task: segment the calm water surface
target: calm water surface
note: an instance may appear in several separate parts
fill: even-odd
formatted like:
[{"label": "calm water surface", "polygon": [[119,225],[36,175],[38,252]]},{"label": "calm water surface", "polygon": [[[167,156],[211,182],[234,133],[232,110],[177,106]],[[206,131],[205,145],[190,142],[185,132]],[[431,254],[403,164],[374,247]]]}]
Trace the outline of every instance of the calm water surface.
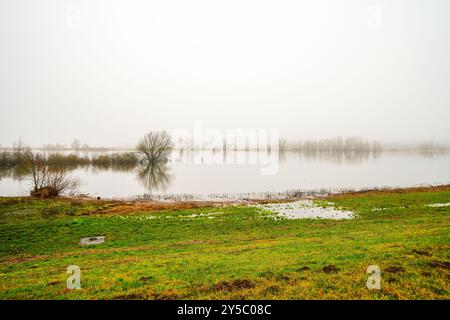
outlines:
[{"label": "calm water surface", "polygon": [[[378,154],[348,154],[344,153],[332,154],[311,154],[287,152],[279,156],[279,172],[272,175],[261,175],[261,164],[191,164],[176,157],[168,164],[160,168],[99,169],[90,166],[67,169],[70,175],[81,180],[80,192],[94,196],[113,198],[123,198],[149,194],[191,194],[199,197],[212,194],[229,194],[275,192],[290,190],[309,190],[351,188],[414,186],[420,184],[442,184],[450,182],[450,154],[424,154],[412,152],[385,152]],[[0,173],[0,196],[28,195],[30,184],[26,177],[11,170],[2,169]],[[217,158],[217,154],[197,152],[191,155],[206,162],[212,157]],[[239,156],[249,156],[250,152],[230,152],[225,158]]]}]

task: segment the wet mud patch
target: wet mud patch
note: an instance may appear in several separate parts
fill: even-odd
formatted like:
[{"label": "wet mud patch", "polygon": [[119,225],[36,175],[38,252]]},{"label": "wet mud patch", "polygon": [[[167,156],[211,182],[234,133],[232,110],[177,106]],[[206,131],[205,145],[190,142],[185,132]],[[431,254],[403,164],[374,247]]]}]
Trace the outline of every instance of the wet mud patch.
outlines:
[{"label": "wet mud patch", "polygon": [[245,279],[235,279],[237,280],[229,281],[222,281],[214,285],[212,288],[215,291],[225,291],[229,292],[241,290],[250,289],[255,287],[255,285],[251,280]]},{"label": "wet mud patch", "polygon": [[143,293],[130,293],[132,294],[119,295],[113,298],[116,300],[146,300],[149,298],[147,294]]},{"label": "wet mud patch", "polygon": [[151,281],[155,279],[151,276],[143,276],[139,278],[139,281],[144,282]]},{"label": "wet mud patch", "polygon": [[412,252],[414,254],[425,256],[429,256],[431,255],[428,251],[424,250],[413,249]]},{"label": "wet mud patch", "polygon": [[340,271],[341,270],[334,265],[327,265],[322,268],[322,271],[327,274],[329,274],[336,273]]},{"label": "wet mud patch", "polygon": [[304,266],[295,270],[298,272],[308,271],[311,269],[307,266]]},{"label": "wet mud patch", "polygon": [[427,265],[428,266],[435,269],[439,268],[447,270],[450,270],[450,262],[444,261],[430,261],[432,262],[428,262]]},{"label": "wet mud patch", "polygon": [[404,268],[399,266],[390,266],[388,267],[383,271],[394,274],[396,274],[400,273],[404,271]]}]

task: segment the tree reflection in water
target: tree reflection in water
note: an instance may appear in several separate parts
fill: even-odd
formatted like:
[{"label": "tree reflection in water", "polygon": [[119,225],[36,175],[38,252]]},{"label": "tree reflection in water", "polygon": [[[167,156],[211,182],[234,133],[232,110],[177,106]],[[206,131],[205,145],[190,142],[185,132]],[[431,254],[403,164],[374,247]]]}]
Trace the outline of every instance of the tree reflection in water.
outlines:
[{"label": "tree reflection in water", "polygon": [[163,192],[169,187],[172,177],[172,176],[169,172],[169,167],[164,163],[156,163],[154,164],[148,164],[144,166],[140,166],[138,169],[138,177],[146,189],[150,192]]}]

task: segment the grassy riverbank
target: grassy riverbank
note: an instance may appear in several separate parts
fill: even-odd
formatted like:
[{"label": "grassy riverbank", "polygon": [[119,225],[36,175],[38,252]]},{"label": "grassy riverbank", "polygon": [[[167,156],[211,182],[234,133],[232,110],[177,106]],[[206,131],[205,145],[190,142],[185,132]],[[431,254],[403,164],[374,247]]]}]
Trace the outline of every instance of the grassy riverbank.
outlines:
[{"label": "grassy riverbank", "polygon": [[[40,200],[25,198],[0,198],[0,299],[192,299],[196,298],[255,299],[450,299],[450,206],[427,206],[431,204],[450,202],[450,186],[426,189],[367,192],[333,196],[327,199],[338,207],[355,212],[358,217],[348,220],[274,220],[271,215],[249,206],[187,203],[181,204],[151,204],[77,200],[70,199]],[[81,269],[81,290],[66,289],[67,270],[68,265],[78,265]],[[381,290],[367,290],[368,265],[378,265],[381,269]],[[98,245],[79,246],[80,237],[106,235],[106,242]]]}]

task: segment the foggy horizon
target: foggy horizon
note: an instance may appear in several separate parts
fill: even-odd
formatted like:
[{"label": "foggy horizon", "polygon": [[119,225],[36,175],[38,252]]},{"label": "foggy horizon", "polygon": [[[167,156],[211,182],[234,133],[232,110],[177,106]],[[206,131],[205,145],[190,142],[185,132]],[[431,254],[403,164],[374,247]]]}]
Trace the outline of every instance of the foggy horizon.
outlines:
[{"label": "foggy horizon", "polygon": [[447,18],[450,7],[449,1],[343,1],[339,3],[329,0],[299,3],[295,1],[163,1],[50,1],[40,2],[20,0],[0,3],[1,27],[0,73],[1,89],[0,145],[10,146],[19,140],[34,147],[55,143],[68,144],[75,139],[93,146],[119,147],[132,146],[148,131],[184,129],[191,130],[195,121],[202,121],[205,127],[217,129],[278,129],[281,137],[291,141],[352,136],[389,143],[418,143],[429,141],[450,145],[450,91],[446,88],[450,82],[449,44],[450,24]]},{"label": "foggy horizon", "polygon": [[[114,310],[130,315],[128,301],[143,300],[148,312],[176,319],[273,318],[302,313],[310,304],[313,314],[342,308],[347,301],[400,300],[450,300],[450,0],[81,0],[0,0],[0,301],[14,300],[14,313],[23,309],[15,301],[46,300],[95,301],[90,306],[103,308],[103,301],[127,301]],[[301,301],[339,300],[322,308],[316,303],[297,303]]]}]

